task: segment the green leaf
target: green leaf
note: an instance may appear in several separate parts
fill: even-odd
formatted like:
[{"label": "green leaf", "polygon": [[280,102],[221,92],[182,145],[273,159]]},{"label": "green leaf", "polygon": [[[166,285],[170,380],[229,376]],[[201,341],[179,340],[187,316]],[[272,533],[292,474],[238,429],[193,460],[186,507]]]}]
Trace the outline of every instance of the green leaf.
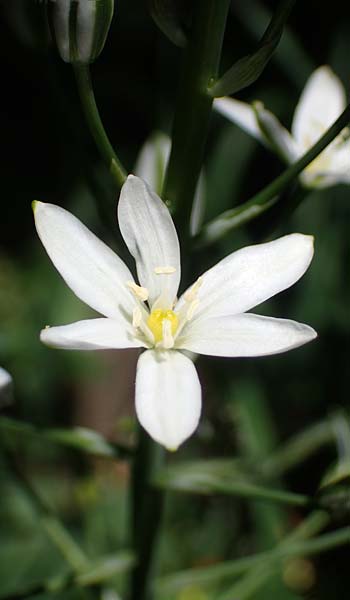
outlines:
[{"label": "green leaf", "polygon": [[75,427],[70,430],[64,429],[53,429],[45,432],[45,437],[54,442],[72,447],[85,452],[100,456],[108,457],[112,457],[116,454],[115,450],[103,437],[103,436],[96,432],[82,427]]},{"label": "green leaf", "polygon": [[70,429],[38,429],[33,425],[10,418],[0,417],[0,431],[2,439],[6,442],[12,445],[18,443],[22,438],[27,436],[36,437],[55,443],[70,447],[83,452],[107,458],[119,458],[128,454],[129,450],[106,441],[102,435],[92,430],[86,428],[78,427]]},{"label": "green leaf", "polygon": [[279,42],[283,32],[284,25],[296,0],[281,0],[261,40],[257,50],[253,53],[246,56],[239,60],[211,87],[210,92],[212,96],[217,97],[236,93],[240,90],[250,85],[256,81],[262,73],[272,56]]},{"label": "green leaf", "polygon": [[131,552],[125,551],[114,555],[104,556],[94,563],[90,564],[88,569],[77,576],[75,580],[78,585],[85,586],[95,585],[103,582],[111,578],[115,575],[127,571],[134,566],[135,562],[134,556]]},{"label": "green leaf", "polygon": [[213,494],[224,494],[259,499],[301,506],[309,505],[309,498],[305,496],[274,489],[257,484],[242,471],[239,461],[228,459],[215,459],[180,463],[161,470],[154,476],[153,483],[162,488],[176,491],[208,495]]},{"label": "green leaf", "polygon": [[185,47],[187,42],[186,34],[183,25],[186,12],[186,2],[183,0],[149,0],[149,6],[152,17],[159,28],[176,46]]}]

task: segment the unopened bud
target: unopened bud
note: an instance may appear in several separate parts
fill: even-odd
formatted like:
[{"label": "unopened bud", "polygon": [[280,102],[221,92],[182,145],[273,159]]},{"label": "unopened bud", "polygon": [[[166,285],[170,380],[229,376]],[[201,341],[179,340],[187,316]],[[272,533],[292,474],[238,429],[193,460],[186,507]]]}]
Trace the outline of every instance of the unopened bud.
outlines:
[{"label": "unopened bud", "polygon": [[114,0],[48,0],[48,6],[49,16],[52,33],[57,45],[60,55],[65,62],[72,63],[88,64],[95,61],[103,49],[110,26],[114,10]]}]

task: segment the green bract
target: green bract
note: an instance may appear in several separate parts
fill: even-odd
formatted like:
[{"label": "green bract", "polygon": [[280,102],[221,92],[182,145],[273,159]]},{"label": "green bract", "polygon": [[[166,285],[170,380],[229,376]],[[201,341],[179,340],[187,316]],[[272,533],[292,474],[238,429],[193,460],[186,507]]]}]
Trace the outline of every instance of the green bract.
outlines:
[{"label": "green bract", "polygon": [[104,46],[114,12],[114,0],[49,0],[48,6],[49,16],[52,34],[56,42],[60,54],[64,62],[86,64],[93,62],[100,54]]}]

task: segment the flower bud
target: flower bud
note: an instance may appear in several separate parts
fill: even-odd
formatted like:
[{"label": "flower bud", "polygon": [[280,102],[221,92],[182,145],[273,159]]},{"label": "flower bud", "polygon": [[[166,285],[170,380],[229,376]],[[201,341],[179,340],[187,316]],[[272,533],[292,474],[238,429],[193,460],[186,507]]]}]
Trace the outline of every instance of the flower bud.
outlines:
[{"label": "flower bud", "polygon": [[49,16],[52,33],[57,45],[60,55],[65,62],[72,63],[88,64],[94,61],[99,55],[103,49],[110,26],[114,10],[114,0],[49,0],[48,4]]}]

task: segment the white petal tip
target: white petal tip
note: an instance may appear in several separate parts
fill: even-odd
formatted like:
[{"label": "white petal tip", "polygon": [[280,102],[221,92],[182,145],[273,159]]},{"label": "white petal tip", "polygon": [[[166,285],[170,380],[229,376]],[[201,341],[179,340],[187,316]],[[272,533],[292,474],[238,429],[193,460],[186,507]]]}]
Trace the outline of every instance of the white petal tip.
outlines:
[{"label": "white petal tip", "polygon": [[36,211],[43,203],[37,200],[33,200],[31,205],[32,207],[32,208],[34,215]]}]

